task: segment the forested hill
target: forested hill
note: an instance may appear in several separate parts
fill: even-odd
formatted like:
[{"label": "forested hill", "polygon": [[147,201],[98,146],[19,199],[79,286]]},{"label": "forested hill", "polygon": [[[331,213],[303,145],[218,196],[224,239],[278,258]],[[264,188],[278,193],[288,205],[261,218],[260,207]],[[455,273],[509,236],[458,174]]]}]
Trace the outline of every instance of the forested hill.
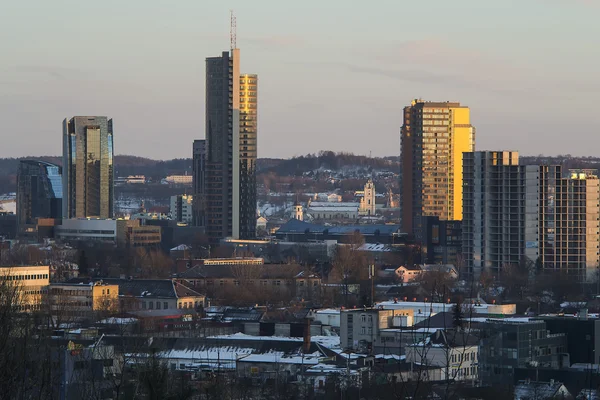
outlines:
[{"label": "forested hill", "polygon": [[[283,176],[298,176],[323,171],[335,171],[339,172],[355,170],[399,172],[399,157],[395,156],[387,157],[370,157],[345,153],[338,153],[331,151],[322,151],[315,154],[310,154],[289,159],[262,158],[257,161],[257,168],[259,173],[272,174]],[[156,160],[130,155],[116,155],[115,160],[115,176],[143,175],[155,181],[172,174],[192,174],[192,160],[188,158],[165,160]],[[566,169],[579,168],[600,169],[600,157],[574,157],[570,155],[548,156],[520,156],[520,164],[540,164],[561,165]],[[38,159],[62,165],[62,158],[55,156],[39,156],[37,157],[0,158],[0,194],[15,191],[16,174],[19,161],[26,159]]]}]

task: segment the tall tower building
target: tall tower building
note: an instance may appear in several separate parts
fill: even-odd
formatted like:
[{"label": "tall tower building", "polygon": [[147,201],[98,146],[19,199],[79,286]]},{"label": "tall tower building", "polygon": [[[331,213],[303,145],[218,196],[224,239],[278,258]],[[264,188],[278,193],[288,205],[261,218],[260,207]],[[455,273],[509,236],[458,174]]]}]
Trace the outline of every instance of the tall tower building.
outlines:
[{"label": "tall tower building", "polygon": [[113,120],[103,116],[80,116],[63,120],[63,218],[113,218],[114,191],[113,150]]},{"label": "tall tower building", "polygon": [[462,153],[475,150],[475,130],[470,121],[470,109],[457,102],[426,102],[422,100],[414,100],[410,106],[404,108],[404,121],[401,131],[401,158],[400,191],[402,223],[404,232],[413,232],[418,239],[422,237],[422,216],[436,216],[443,220],[462,220]]},{"label": "tall tower building", "polygon": [[240,173],[239,183],[240,185],[240,225],[239,234],[241,239],[250,239],[255,237],[256,228],[257,212],[256,173],[257,147],[258,99],[257,94],[258,76],[254,74],[242,74],[240,78],[240,163],[239,169]]},{"label": "tall tower building", "polygon": [[60,166],[48,162],[33,160],[22,160],[19,164],[17,175],[17,217],[18,231],[19,235],[26,234],[29,230],[34,231],[37,218],[45,218],[60,219],[62,216],[62,199],[63,195],[62,182],[62,170]]},{"label": "tall tower building", "polygon": [[205,218],[206,212],[205,183],[206,149],[206,140],[194,140],[193,145],[193,226],[205,226],[206,224]]},{"label": "tall tower building", "polygon": [[206,59],[206,149],[205,156],[204,185],[206,232],[211,242],[216,243],[224,237],[240,238],[254,238],[256,227],[256,180],[257,136],[257,76],[249,74],[240,75],[239,69],[240,59],[240,50],[233,47],[230,52],[223,52],[220,57],[211,57]]},{"label": "tall tower building", "polygon": [[[525,172],[523,166],[518,165],[518,153],[506,151],[478,151],[464,154],[464,167],[463,219],[462,224],[463,244],[462,248],[466,271],[477,277],[485,270],[496,274],[503,265],[519,264],[524,256],[525,232]],[[535,240],[536,232],[531,233],[535,236],[529,240]],[[537,200],[533,200],[534,207]]]}]

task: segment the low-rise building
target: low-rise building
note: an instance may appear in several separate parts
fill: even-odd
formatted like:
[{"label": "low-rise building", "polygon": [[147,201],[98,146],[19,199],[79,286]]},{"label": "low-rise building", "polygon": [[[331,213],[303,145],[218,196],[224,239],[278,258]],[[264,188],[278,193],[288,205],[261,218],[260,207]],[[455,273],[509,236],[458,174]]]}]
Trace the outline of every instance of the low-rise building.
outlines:
[{"label": "low-rise building", "polygon": [[569,357],[567,353],[567,339],[565,334],[549,334],[545,321],[515,320],[508,321],[491,319],[481,325],[480,378],[484,384],[511,383],[516,368],[527,367],[559,368],[569,366]]},{"label": "low-rise building", "polygon": [[156,226],[141,225],[139,220],[78,218],[76,219],[66,219],[62,220],[62,224],[55,227],[55,232],[56,238],[65,242],[99,242],[117,244],[124,246],[133,247],[156,245],[160,244],[161,240],[161,232],[160,227]]},{"label": "low-rise building", "polygon": [[[383,350],[386,345],[387,340],[381,340],[383,330],[391,328],[412,326],[413,322],[413,310],[386,310],[378,308],[371,309],[356,309],[342,310],[340,314],[340,340],[342,348],[362,352],[368,352],[377,353]],[[393,346],[389,346],[390,353]]]},{"label": "low-rise building", "polygon": [[99,280],[89,284],[77,283],[53,283],[49,285],[49,301],[50,309],[53,315],[57,315],[81,318],[91,317],[95,313],[113,314],[119,312],[119,289],[118,285],[110,284]]},{"label": "low-rise building", "polygon": [[[119,300],[120,310],[124,312],[140,310],[191,309],[199,309],[205,306],[206,296],[200,293],[184,284],[173,279],[132,279],[110,278],[105,278],[101,279],[95,279],[90,282],[102,281],[105,284],[116,285],[119,289]],[[71,283],[89,283],[91,280],[79,279],[70,280]]]},{"label": "low-rise building", "polygon": [[40,310],[49,284],[50,269],[49,266],[2,266],[0,269],[0,282],[4,285],[15,289],[13,298],[14,306],[17,311],[33,311]]},{"label": "low-rise building", "polygon": [[178,185],[191,186],[193,182],[193,176],[191,175],[169,175],[162,180],[162,183],[174,185]]},{"label": "low-rise building", "polygon": [[179,274],[179,281],[188,283],[192,287],[204,291],[213,296],[226,291],[247,289],[251,287],[259,290],[272,292],[283,297],[308,297],[319,294],[321,290],[321,280],[319,276],[306,272],[302,266],[283,264],[271,264],[267,265],[199,265]]},{"label": "low-rise building", "polygon": [[422,340],[406,347],[406,361],[429,367],[434,366],[441,367],[441,380],[468,381],[477,381],[479,374],[479,339],[465,330],[457,329],[449,329],[447,330],[439,330]]}]

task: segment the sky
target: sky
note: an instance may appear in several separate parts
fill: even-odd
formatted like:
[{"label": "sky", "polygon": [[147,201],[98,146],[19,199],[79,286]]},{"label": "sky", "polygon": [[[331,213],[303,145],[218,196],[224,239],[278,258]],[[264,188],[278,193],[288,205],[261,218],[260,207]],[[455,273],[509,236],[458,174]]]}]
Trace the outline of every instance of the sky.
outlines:
[{"label": "sky", "polygon": [[0,157],[61,155],[62,119],[78,115],[107,115],[114,120],[115,153],[162,159],[191,157],[193,139],[204,138],[205,59],[229,49],[229,9],[233,9],[237,19],[237,47],[241,49],[241,72],[259,74],[259,157],[287,157],[330,150],[377,156],[399,155],[402,108],[415,98],[434,101],[458,101],[470,107],[472,123],[477,129],[476,148],[480,150],[516,150],[525,155],[549,154],[596,155],[600,142],[597,103],[600,96],[600,55],[598,51],[600,0],[444,0],[410,1],[307,0],[299,1],[265,0],[240,1],[190,0],[165,1],[151,0],[4,0],[0,6]]}]

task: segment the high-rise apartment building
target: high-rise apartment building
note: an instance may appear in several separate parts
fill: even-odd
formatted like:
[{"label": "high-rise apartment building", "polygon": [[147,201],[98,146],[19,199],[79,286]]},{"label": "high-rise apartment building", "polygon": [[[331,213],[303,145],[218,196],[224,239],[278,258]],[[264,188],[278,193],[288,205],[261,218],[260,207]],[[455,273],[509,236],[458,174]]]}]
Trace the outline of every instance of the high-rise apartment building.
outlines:
[{"label": "high-rise apartment building", "polygon": [[471,273],[477,277],[485,270],[497,273],[498,269],[504,265],[520,263],[524,257],[525,239],[524,203],[525,195],[525,179],[523,167],[518,165],[518,153],[507,151],[478,151],[465,153],[463,161],[463,178],[464,182],[462,231],[463,239],[462,254],[465,262],[466,272]]},{"label": "high-rise apartment building", "polygon": [[419,240],[422,235],[422,216],[435,216],[443,220],[462,220],[462,153],[475,150],[475,130],[470,121],[470,109],[457,102],[428,102],[421,100],[414,100],[410,106],[404,108],[404,121],[401,132],[401,165],[400,184],[402,225],[405,232],[414,233]]},{"label": "high-rise apartment building", "polygon": [[43,218],[60,219],[62,216],[62,199],[63,195],[62,182],[62,170],[60,166],[47,162],[35,160],[22,160],[19,164],[17,175],[17,206],[16,211],[19,236],[25,234],[29,231],[35,231],[36,222],[38,218]]},{"label": "high-rise apartment building", "polygon": [[240,175],[239,181],[240,187],[240,225],[239,234],[241,239],[250,239],[255,237],[256,232],[257,210],[256,173],[257,149],[258,98],[257,96],[258,76],[254,74],[242,74],[240,79],[240,165],[239,169]]},{"label": "high-rise apartment building", "polygon": [[63,121],[63,218],[113,218],[114,189],[113,150],[113,120],[103,116],[78,116]]},{"label": "high-rise apartment building", "polygon": [[210,241],[214,243],[225,237],[240,238],[252,237],[255,231],[256,217],[256,195],[255,178],[257,115],[257,75],[240,75],[239,69],[240,55],[239,49],[234,48],[229,52],[223,52],[221,57],[211,57],[206,59],[206,145],[204,194],[206,205],[206,232]]},{"label": "high-rise apartment building", "polygon": [[512,265],[530,266],[537,264],[547,270],[560,270],[584,280],[595,276],[600,261],[598,248],[600,244],[600,187],[598,177],[593,171],[585,170],[572,171],[565,177],[560,166],[535,165],[519,165],[517,152],[499,152],[487,151],[464,153],[463,234],[463,256],[467,271],[478,277],[484,270],[496,274],[504,267]]},{"label": "high-rise apartment building", "polygon": [[194,140],[193,145],[193,207],[193,226],[205,226],[206,224],[205,218],[206,210],[206,201],[204,192],[205,188],[205,176],[206,154],[206,140]]}]

